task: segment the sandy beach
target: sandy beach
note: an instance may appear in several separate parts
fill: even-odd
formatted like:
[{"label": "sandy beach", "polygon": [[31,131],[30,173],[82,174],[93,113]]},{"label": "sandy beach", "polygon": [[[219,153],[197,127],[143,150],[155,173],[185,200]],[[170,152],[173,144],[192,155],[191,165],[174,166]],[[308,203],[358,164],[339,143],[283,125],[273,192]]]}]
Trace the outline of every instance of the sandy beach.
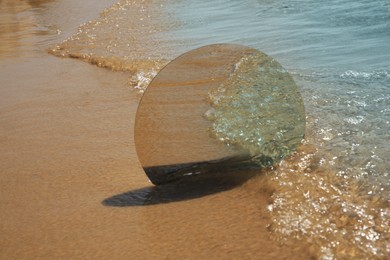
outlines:
[{"label": "sandy beach", "polygon": [[[273,257],[278,259],[305,258],[306,252],[295,245],[283,246],[272,240],[267,230],[268,214],[265,209],[272,191],[258,191],[261,180],[253,179],[241,187],[200,198],[150,206],[130,206],[137,203],[137,197],[120,194],[143,189],[134,193],[142,201],[142,195],[154,191],[137,160],[133,139],[133,126],[139,95],[127,87],[127,75],[102,69],[74,60],[57,58],[47,55],[24,62],[3,65],[1,73],[3,84],[2,97],[1,116],[1,234],[1,259],[48,259],[71,258],[83,259],[98,258],[166,259],[233,258]],[[119,195],[119,201],[109,199]],[[169,198],[168,190],[162,190]],[[111,205],[103,204],[108,199]]]},{"label": "sandy beach", "polygon": [[[35,53],[23,52],[29,45],[15,51],[9,46],[10,57],[1,60],[0,119],[1,146],[0,169],[0,259],[160,259],[227,259],[266,259],[301,259],[308,258],[309,254],[298,245],[281,245],[270,237],[267,227],[270,221],[266,208],[271,194],[271,190],[257,188],[263,182],[261,177],[234,184],[232,189],[202,197],[200,190],[193,200],[170,187],[157,190],[150,184],[137,159],[133,138],[134,118],[140,95],[128,86],[128,72],[114,72],[72,59],[62,59],[48,54],[46,50],[47,44],[33,46]],[[147,196],[154,193],[155,205],[140,206]],[[185,196],[172,203],[163,203],[161,197],[174,199],[178,195]],[[51,5],[41,7],[47,13],[54,10]],[[92,12],[96,15],[102,10],[98,8]],[[79,14],[80,24],[84,22]]]},{"label": "sandy beach", "polygon": [[[367,72],[361,81],[352,73],[344,73],[344,66],[327,82],[326,70],[308,71],[298,67],[308,61],[316,63],[317,56],[293,56],[311,47],[321,48],[324,38],[318,38],[320,46],[309,42],[299,48],[308,35],[303,25],[312,23],[306,20],[315,9],[308,5],[301,8],[310,15],[295,15],[295,8],[278,3],[217,1],[215,6],[208,3],[154,0],[106,0],[100,1],[58,0],[22,1],[2,0],[0,6],[0,143],[0,259],[330,259],[384,259],[389,251],[388,208],[386,178],[387,139],[386,119],[373,130],[369,112],[378,111],[388,112],[385,88],[379,88],[382,96],[373,96],[373,101],[358,91],[365,90]],[[221,39],[272,50],[293,70],[292,75],[300,88],[306,109],[306,130],[304,142],[292,156],[267,170],[248,170],[225,176],[224,172],[192,182],[181,181],[155,187],[148,179],[137,156],[134,138],[136,114],[143,92],[153,76],[167,63],[189,49],[216,42]],[[137,130],[148,139],[152,130],[147,128]],[[151,103],[162,110],[158,93]],[[294,37],[287,26],[298,26]],[[153,142],[170,143],[154,135]],[[242,21],[253,25],[240,31]],[[333,41],[325,43],[334,47],[343,45]],[[374,180],[364,179],[370,170]],[[326,60],[332,56],[325,53],[319,59]],[[210,38],[210,30],[216,32],[217,38]],[[378,104],[378,109],[367,108],[372,104]],[[321,25],[308,31],[321,31]]]}]

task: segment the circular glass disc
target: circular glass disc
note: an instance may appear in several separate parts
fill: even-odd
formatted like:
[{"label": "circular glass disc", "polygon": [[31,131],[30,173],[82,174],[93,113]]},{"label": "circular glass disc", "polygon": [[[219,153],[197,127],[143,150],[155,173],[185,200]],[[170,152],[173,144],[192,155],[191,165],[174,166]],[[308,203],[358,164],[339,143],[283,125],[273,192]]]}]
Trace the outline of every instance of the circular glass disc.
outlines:
[{"label": "circular glass disc", "polygon": [[305,128],[305,115],[303,102],[298,88],[289,73],[274,59],[255,49],[240,45],[226,44],[216,44],[202,47],[183,54],[164,67],[152,81],[142,97],[136,114],[135,131],[135,145],[140,162],[152,183],[159,184],[170,182],[188,175],[203,174],[220,169],[234,169],[246,167],[266,167],[278,162],[295,151],[304,136]]}]

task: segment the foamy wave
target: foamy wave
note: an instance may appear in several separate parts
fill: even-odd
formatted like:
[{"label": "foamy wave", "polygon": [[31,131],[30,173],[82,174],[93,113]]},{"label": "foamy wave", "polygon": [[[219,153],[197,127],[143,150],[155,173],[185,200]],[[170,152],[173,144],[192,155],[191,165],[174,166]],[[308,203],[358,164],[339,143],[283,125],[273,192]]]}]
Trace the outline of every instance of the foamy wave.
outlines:
[{"label": "foamy wave", "polygon": [[381,79],[390,78],[390,71],[386,70],[381,70],[370,72],[361,72],[353,70],[348,70],[346,71],[339,76],[342,78],[362,79]]},{"label": "foamy wave", "polygon": [[350,124],[355,125],[362,123],[364,121],[364,117],[362,116],[358,116],[354,117],[348,117],[344,119],[344,121]]},{"label": "foamy wave", "polygon": [[129,84],[143,91],[159,69],[161,69],[172,57],[171,48],[168,39],[162,38],[160,33],[173,27],[173,23],[163,8],[163,0],[149,1],[138,1],[122,0],[103,11],[97,19],[80,25],[78,32],[63,42],[49,49],[48,52],[56,56],[74,58],[84,61],[97,66],[110,69],[114,71],[129,71],[132,75]]},{"label": "foamy wave", "polygon": [[331,162],[318,157],[318,153],[309,144],[304,144],[292,157],[280,163],[270,174],[275,186],[276,191],[273,196],[273,202],[267,207],[272,215],[272,223],[270,227],[281,241],[287,241],[288,237],[306,241],[311,245],[310,250],[314,252],[320,252],[319,259],[384,259],[390,249],[387,242],[389,231],[390,212],[384,201],[372,191],[366,193],[362,192],[359,181],[344,175],[340,175],[333,171]]},{"label": "foamy wave", "polygon": [[129,82],[130,85],[134,87],[135,90],[142,94],[145,91],[149,84],[152,80],[157,74],[158,73],[157,70],[152,70],[147,72],[141,71],[139,72],[134,74],[130,79]]}]

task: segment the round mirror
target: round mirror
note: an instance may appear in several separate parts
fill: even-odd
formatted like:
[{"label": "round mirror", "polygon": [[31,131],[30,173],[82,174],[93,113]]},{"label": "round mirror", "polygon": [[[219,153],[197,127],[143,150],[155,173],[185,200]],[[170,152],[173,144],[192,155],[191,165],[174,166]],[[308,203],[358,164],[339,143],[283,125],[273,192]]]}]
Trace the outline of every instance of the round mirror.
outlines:
[{"label": "round mirror", "polygon": [[266,167],[278,162],[293,152],[303,139],[305,130],[305,115],[303,103],[299,90],[289,73],[274,59],[255,49],[244,46],[231,44],[216,44],[202,47],[188,52],[178,57],[161,70],[152,81],[143,95],[137,111],[135,125],[135,141],[138,157],[148,177],[154,185],[163,184],[191,175],[206,174],[214,171],[240,169],[247,167]]}]

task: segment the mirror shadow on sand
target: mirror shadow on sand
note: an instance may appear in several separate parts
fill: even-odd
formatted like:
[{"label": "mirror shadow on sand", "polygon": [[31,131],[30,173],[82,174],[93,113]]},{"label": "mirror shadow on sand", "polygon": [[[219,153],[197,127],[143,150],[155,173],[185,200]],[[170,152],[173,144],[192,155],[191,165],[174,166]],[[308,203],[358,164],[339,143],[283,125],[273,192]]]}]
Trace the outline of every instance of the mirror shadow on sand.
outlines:
[{"label": "mirror shadow on sand", "polygon": [[214,194],[230,190],[243,184],[248,180],[256,175],[261,174],[259,169],[251,169],[231,170],[221,169],[217,171],[208,172],[203,174],[189,175],[171,183],[155,186],[145,187],[133,190],[110,197],[102,201],[103,206],[117,207],[144,206],[177,202],[195,199]]}]

